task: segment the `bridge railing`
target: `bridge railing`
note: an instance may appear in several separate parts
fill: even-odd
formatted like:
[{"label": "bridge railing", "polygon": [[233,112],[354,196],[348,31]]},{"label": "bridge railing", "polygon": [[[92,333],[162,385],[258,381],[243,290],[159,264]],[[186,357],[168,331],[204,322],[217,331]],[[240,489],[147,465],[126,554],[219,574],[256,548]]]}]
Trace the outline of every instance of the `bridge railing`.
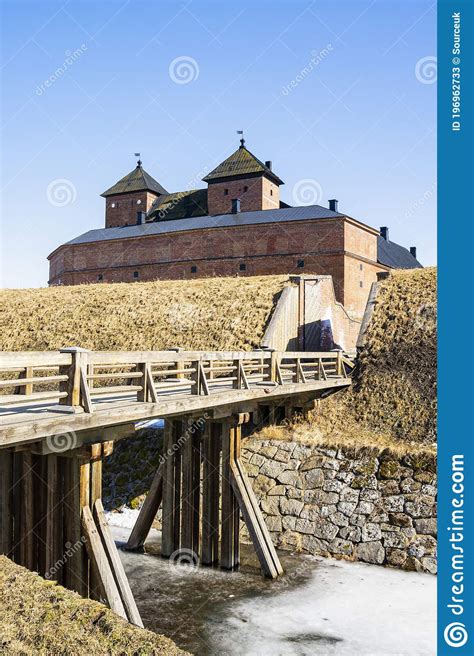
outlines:
[{"label": "bridge railing", "polygon": [[112,401],[145,402],[156,403],[169,396],[208,395],[234,390],[252,390],[265,386],[300,384],[346,377],[342,352],[279,352],[267,350],[240,352],[186,351],[182,350],[122,352],[96,352],[74,347],[53,352],[16,352],[0,353],[0,412],[9,412],[30,406],[36,410],[58,404],[71,411],[92,413],[95,408]]}]

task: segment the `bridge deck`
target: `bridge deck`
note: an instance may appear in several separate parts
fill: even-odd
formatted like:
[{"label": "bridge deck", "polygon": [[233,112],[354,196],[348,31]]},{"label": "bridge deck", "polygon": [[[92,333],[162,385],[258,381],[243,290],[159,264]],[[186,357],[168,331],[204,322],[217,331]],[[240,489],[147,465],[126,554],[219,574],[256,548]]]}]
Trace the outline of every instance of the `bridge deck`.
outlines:
[{"label": "bridge deck", "polygon": [[75,348],[52,353],[0,353],[0,448],[37,441],[57,433],[91,431],[153,419],[205,412],[215,416],[228,410],[230,415],[246,405],[281,403],[315,399],[325,392],[349,386],[351,382],[346,373],[342,353],[262,352],[198,352],[176,351],[154,352],[90,352]]}]

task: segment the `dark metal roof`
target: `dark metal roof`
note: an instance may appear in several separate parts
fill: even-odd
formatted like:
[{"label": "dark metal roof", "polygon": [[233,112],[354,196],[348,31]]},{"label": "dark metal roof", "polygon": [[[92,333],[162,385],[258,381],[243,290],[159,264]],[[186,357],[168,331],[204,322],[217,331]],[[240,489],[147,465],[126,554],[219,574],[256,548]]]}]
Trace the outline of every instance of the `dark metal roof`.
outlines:
[{"label": "dark metal roof", "polygon": [[159,196],[153,203],[147,214],[147,220],[159,221],[181,219],[200,216],[204,216],[208,214],[207,196],[207,189],[198,189]]},{"label": "dark metal roof", "polygon": [[75,244],[88,243],[113,239],[129,238],[208,228],[222,228],[236,226],[317,219],[336,218],[345,216],[318,205],[313,206],[291,207],[274,210],[264,210],[212,216],[193,217],[185,220],[181,219],[168,221],[156,221],[139,225],[99,229],[89,231],[66,243]]},{"label": "dark metal roof", "polygon": [[392,241],[388,241],[379,235],[378,240],[378,252],[377,256],[378,262],[392,268],[403,269],[422,268],[422,266],[415,257],[411,254],[409,250]]},{"label": "dark metal roof", "polygon": [[111,187],[100,195],[104,197],[131,192],[144,191],[152,191],[158,194],[168,194],[168,192],[149,174],[143,169],[140,163],[136,167],[136,168],[121,179]]},{"label": "dark metal roof", "polygon": [[244,146],[242,145],[233,153],[206,176],[203,181],[208,182],[212,182],[231,177],[259,174],[265,175],[269,177],[279,185],[284,184],[282,180],[274,174],[272,170],[263,163]]}]

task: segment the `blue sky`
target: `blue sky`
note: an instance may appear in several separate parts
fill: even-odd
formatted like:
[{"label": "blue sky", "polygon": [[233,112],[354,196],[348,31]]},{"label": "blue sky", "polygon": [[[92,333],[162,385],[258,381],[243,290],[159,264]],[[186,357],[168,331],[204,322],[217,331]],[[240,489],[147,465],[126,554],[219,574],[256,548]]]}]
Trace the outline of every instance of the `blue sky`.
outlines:
[{"label": "blue sky", "polygon": [[[2,1],[2,178],[1,287],[45,287],[48,277],[47,255],[60,244],[88,230],[104,226],[104,201],[99,194],[134,167],[134,152],[140,151],[145,168],[170,191],[205,185],[197,181],[238,146],[237,129],[244,129],[248,148],[263,160],[272,159],[275,172],[285,181],[281,198],[292,205],[310,199],[326,206],[328,198],[339,198],[339,210],[375,227],[389,225],[391,239],[407,246],[416,245],[423,265],[436,263],[436,90],[431,59],[436,55],[436,4],[425,0],[281,1],[159,2],[131,0],[44,2]],[[301,198],[301,180],[310,191]]]}]

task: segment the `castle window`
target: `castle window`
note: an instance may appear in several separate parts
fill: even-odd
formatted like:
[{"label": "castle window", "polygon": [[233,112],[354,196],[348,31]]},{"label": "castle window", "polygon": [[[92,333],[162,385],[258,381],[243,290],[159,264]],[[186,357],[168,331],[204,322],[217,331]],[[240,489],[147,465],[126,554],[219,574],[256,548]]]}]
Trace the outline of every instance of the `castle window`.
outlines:
[{"label": "castle window", "polygon": [[111,203],[111,208],[115,208],[116,206],[116,204],[115,203]]},{"label": "castle window", "polygon": [[305,265],[305,261],[303,260],[298,260],[297,263],[297,267],[300,268],[304,268]]},{"label": "castle window", "polygon": [[363,264],[360,264],[360,269],[362,272],[363,268]]},{"label": "castle window", "polygon": [[137,201],[137,205],[140,205],[142,203],[141,199],[138,199]]},{"label": "castle window", "polygon": [[363,286],[363,281],[360,281],[360,288],[364,287]]},{"label": "castle window", "polygon": [[242,271],[246,270],[246,264],[244,263],[240,263],[239,266],[239,270]]},{"label": "castle window", "polygon": [[270,189],[270,194],[272,197],[273,193],[273,189]]},{"label": "castle window", "polygon": [[228,189],[224,189],[224,195],[228,195],[229,191]]},{"label": "castle window", "polygon": [[191,266],[191,273],[196,273],[197,271],[197,266]]},{"label": "castle window", "polygon": [[248,191],[248,186],[244,186],[243,191],[246,192]]},{"label": "castle window", "polygon": [[135,278],[139,278],[139,273],[138,271],[134,271],[133,273],[133,277]]},{"label": "castle window", "polygon": [[101,274],[100,274],[97,276],[97,280],[100,281],[104,280],[103,279],[103,275]]}]

